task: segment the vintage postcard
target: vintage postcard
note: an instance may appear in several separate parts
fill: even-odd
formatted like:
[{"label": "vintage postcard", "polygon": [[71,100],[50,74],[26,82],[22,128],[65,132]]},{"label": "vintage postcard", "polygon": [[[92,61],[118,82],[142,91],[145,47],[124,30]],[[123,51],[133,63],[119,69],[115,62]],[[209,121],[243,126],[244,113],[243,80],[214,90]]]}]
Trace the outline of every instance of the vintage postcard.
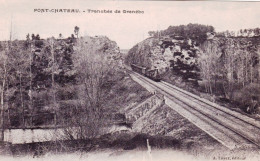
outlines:
[{"label": "vintage postcard", "polygon": [[48,0],[0,0],[0,161],[32,160],[79,161],[199,161],[205,160],[224,161],[260,161],[260,2],[256,1],[122,1]]}]

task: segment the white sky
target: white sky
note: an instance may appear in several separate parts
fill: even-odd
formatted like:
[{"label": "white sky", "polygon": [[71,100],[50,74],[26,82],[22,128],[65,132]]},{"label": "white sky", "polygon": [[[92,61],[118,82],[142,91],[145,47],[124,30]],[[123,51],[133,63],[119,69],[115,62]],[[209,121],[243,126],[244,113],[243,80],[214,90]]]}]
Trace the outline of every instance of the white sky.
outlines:
[{"label": "white sky", "polygon": [[[19,39],[24,39],[27,33],[32,33],[39,34],[43,38],[54,36],[58,37],[59,33],[66,37],[72,34],[76,25],[80,27],[80,36],[87,35],[93,36],[96,35],[106,35],[112,40],[116,41],[120,48],[124,49],[128,49],[148,36],[148,31],[152,30],[165,29],[171,25],[176,25],[192,23],[198,23],[207,25],[213,25],[217,31],[232,30],[238,30],[242,28],[251,28],[260,27],[260,2],[220,2],[212,1],[208,2],[202,1],[145,1],[95,1],[73,0],[0,0],[0,40],[4,40],[9,38],[11,19],[13,16],[13,28],[14,38]],[[145,12],[144,14],[94,14],[82,13],[78,14],[64,13],[35,13],[34,8],[53,9],[76,9],[85,10],[89,9],[130,10],[141,10]]]}]

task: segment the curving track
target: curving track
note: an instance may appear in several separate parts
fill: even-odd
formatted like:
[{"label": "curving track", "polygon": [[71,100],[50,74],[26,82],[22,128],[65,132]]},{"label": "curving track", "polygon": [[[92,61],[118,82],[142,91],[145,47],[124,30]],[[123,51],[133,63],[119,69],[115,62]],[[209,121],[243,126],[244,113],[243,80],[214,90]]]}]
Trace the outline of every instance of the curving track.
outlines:
[{"label": "curving track", "polygon": [[193,94],[163,81],[159,82],[155,82],[137,73],[130,71],[132,78],[140,84],[146,88],[151,91],[156,90],[160,92],[165,95],[166,104],[197,126],[224,145],[230,149],[239,148],[260,148],[260,122],[241,114],[218,105]]}]

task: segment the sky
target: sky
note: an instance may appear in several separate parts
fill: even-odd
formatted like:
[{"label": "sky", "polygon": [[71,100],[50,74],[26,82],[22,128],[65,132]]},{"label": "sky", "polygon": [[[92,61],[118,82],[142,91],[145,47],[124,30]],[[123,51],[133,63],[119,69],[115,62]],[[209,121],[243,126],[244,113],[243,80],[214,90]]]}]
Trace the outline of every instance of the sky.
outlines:
[{"label": "sky", "polygon": [[[117,42],[121,49],[128,49],[132,47],[137,43],[148,37],[148,31],[161,30],[168,28],[170,26],[192,23],[197,23],[207,25],[211,25],[215,27],[216,31],[222,31],[229,30],[236,31],[240,29],[260,27],[260,2],[241,2],[207,1],[116,1],[97,1],[75,0],[0,0],[0,40],[8,40],[12,28],[12,39],[25,39],[28,33],[39,34],[43,39],[52,36],[57,37],[61,33],[65,38],[74,33],[74,27],[77,26],[80,28],[79,36],[86,36],[104,35]],[[80,13],[49,13],[34,12],[35,9],[79,9]],[[121,13],[87,13],[87,9],[96,10],[120,10]],[[122,12],[124,10],[139,10],[145,12],[142,14],[131,14]]]}]

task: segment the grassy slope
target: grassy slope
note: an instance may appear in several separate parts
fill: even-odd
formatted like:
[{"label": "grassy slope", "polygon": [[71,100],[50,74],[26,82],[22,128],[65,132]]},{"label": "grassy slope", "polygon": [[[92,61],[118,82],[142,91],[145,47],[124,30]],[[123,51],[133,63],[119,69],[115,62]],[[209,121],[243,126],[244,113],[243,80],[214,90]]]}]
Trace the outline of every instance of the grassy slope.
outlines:
[{"label": "grassy slope", "polygon": [[126,74],[122,79],[116,82],[111,88],[106,98],[107,101],[106,106],[115,112],[119,112],[127,107],[132,105],[137,104],[143,100],[151,96],[151,94],[139,84],[132,80],[130,76]]}]

